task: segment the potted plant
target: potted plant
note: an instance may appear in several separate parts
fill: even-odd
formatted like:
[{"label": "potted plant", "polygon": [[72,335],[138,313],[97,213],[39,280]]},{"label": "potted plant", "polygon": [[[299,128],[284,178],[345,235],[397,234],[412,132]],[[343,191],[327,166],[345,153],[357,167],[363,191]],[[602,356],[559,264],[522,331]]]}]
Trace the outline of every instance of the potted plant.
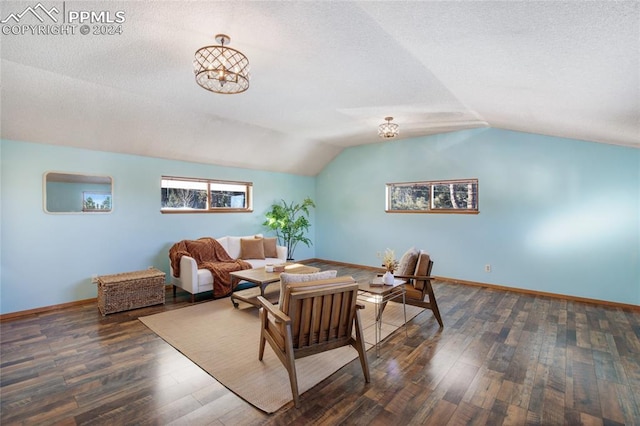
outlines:
[{"label": "potted plant", "polygon": [[287,260],[293,260],[293,255],[297,244],[301,242],[309,246],[313,243],[305,235],[311,225],[308,219],[309,215],[309,209],[315,206],[314,202],[308,197],[301,203],[288,203],[283,200],[272,205],[270,210],[265,215],[267,220],[262,224],[275,232],[280,245],[287,246]]}]

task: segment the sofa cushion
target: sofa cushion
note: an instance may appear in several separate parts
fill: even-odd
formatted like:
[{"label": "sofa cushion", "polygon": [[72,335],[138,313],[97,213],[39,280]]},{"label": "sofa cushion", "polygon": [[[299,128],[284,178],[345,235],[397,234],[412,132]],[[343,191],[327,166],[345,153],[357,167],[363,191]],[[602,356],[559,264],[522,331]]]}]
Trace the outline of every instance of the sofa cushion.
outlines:
[{"label": "sofa cushion", "polygon": [[232,236],[228,236],[227,239],[227,247],[228,247],[227,251],[230,256],[235,259],[239,258],[241,253],[241,249],[240,242],[241,237]]},{"label": "sofa cushion", "polygon": [[240,259],[265,259],[264,247],[263,238],[241,238],[240,241],[241,248],[240,253]]},{"label": "sofa cushion", "polygon": [[280,274],[280,287],[279,306],[282,311],[282,304],[285,291],[287,284],[308,282],[313,281],[334,278],[337,276],[337,270],[328,270],[319,272],[307,274],[283,273]]},{"label": "sofa cushion", "polygon": [[275,237],[266,237],[268,238],[263,238],[264,254],[265,258],[276,258],[278,257],[277,250],[277,238]]},{"label": "sofa cushion", "polygon": [[396,273],[398,275],[413,275],[416,267],[416,265],[420,251],[414,247],[411,247],[404,253],[399,262],[398,267]]},{"label": "sofa cushion", "polygon": [[252,268],[263,268],[268,264],[274,264],[283,263],[283,260],[276,258],[267,258],[263,259],[242,259],[244,260],[250,264],[251,264]]},{"label": "sofa cushion", "polygon": [[[228,239],[228,237],[224,236],[226,237],[217,238],[216,240],[220,243],[227,253],[228,254],[229,254]],[[234,257],[230,255],[232,258]]]}]

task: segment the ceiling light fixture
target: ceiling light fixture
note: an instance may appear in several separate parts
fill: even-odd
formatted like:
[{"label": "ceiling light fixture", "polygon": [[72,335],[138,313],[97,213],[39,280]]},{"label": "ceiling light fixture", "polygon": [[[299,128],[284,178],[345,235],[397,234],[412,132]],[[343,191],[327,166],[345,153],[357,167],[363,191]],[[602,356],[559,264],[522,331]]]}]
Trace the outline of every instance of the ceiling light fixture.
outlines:
[{"label": "ceiling light fixture", "polygon": [[378,135],[384,139],[393,138],[399,135],[399,128],[398,124],[392,123],[393,117],[385,117],[386,122],[379,125],[378,130]]},{"label": "ceiling light fixture", "polygon": [[217,46],[206,46],[199,49],[195,52],[195,58],[193,63],[196,83],[205,89],[216,93],[227,94],[232,94],[241,93],[247,90],[249,86],[249,62],[246,56],[240,51],[224,46],[230,42],[230,37],[224,34],[216,34],[215,39],[221,45]]}]

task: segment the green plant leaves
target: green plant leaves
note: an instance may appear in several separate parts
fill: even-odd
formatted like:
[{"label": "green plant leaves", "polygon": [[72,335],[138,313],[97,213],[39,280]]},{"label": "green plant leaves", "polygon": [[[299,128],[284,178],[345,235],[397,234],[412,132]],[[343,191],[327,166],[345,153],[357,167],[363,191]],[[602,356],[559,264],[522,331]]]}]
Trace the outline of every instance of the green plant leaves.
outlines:
[{"label": "green plant leaves", "polygon": [[288,256],[291,260],[297,244],[301,242],[310,247],[312,243],[305,235],[311,225],[308,219],[310,212],[310,208],[315,208],[315,204],[311,198],[307,197],[301,203],[287,202],[283,200],[271,206],[271,210],[265,213],[266,220],[263,222],[263,226],[275,231],[280,245],[286,246],[288,250]]}]

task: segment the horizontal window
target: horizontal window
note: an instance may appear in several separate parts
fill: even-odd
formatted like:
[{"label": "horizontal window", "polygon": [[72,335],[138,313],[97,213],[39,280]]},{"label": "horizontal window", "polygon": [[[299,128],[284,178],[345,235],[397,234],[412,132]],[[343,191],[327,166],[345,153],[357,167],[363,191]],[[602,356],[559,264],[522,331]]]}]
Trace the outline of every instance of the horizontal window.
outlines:
[{"label": "horizontal window", "polygon": [[397,213],[465,213],[478,214],[478,179],[473,179],[459,180],[434,181],[390,183],[386,185],[386,212]]},{"label": "horizontal window", "polygon": [[225,212],[252,212],[252,183],[205,179],[174,177],[163,176],[161,180],[161,213],[202,213]]}]

